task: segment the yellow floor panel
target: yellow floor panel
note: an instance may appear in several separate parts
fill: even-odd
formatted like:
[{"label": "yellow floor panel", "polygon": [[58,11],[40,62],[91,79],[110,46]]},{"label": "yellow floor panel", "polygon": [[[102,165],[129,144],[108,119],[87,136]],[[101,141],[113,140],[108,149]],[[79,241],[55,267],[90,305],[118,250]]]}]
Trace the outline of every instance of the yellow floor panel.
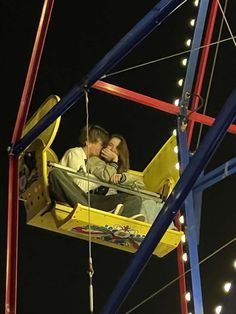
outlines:
[{"label": "yellow floor panel", "polygon": [[[88,241],[89,231],[91,234],[91,238],[92,242],[129,252],[136,252],[150,228],[150,224],[138,221],[121,216],[116,215],[103,211],[91,208],[90,207],[90,212],[86,206],[78,205],[76,209],[60,204],[56,204],[56,205],[52,212],[39,217],[38,216],[27,222],[31,225],[57,232]],[[155,255],[159,257],[163,257],[177,247],[181,239],[183,233],[175,230],[168,229],[153,253]]]}]

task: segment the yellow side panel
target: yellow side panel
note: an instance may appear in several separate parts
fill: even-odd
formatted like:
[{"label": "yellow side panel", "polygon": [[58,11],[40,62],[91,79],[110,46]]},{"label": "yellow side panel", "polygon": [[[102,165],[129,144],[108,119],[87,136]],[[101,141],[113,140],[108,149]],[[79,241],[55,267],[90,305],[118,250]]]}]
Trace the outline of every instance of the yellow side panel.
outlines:
[{"label": "yellow side panel", "polygon": [[144,170],[143,173],[143,179],[146,186],[149,191],[160,193],[162,188],[164,184],[168,182],[172,186],[169,188],[173,189],[174,185],[175,185],[179,178],[179,171],[175,167],[176,163],[178,163],[178,155],[174,151],[175,146],[177,146],[176,136],[173,135],[163,146],[160,150]]},{"label": "yellow side panel", "polygon": [[[46,114],[58,103],[60,99],[59,97],[55,95],[51,95],[46,99],[35,113],[30,119],[27,123],[23,131],[22,137],[26,135]],[[55,137],[59,127],[61,117],[59,117],[46,129],[38,136],[43,142],[45,145],[45,147],[50,147]]]}]

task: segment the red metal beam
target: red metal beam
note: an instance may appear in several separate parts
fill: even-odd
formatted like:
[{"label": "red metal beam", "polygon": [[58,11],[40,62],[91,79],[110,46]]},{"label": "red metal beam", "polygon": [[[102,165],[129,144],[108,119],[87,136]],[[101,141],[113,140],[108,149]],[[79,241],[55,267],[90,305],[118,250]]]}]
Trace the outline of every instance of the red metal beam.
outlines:
[{"label": "red metal beam", "polygon": [[[100,90],[119,97],[151,107],[171,114],[178,115],[179,113],[179,107],[169,103],[135,92],[112,84],[101,81],[97,81],[92,87],[95,89]],[[189,120],[201,123],[207,125],[211,126],[214,122],[215,118],[195,112],[188,111],[189,116]],[[228,130],[229,133],[236,134],[236,125],[232,124]]]},{"label": "red metal beam", "polygon": [[[17,276],[18,254],[18,235],[19,199],[19,162],[18,157],[9,155],[9,174],[8,197],[8,210],[7,233],[7,247],[6,270],[6,280],[5,303],[5,314],[15,314],[17,305]],[[21,138],[32,96],[34,86],[42,53],[46,35],[49,22],[54,2],[54,0],[45,0],[43,7],[31,58],[25,83],[20,104],[16,122],[12,138],[12,145]]]},{"label": "red metal beam", "polygon": [[[208,57],[210,46],[211,41],[215,23],[217,13],[218,9],[218,0],[213,0],[209,16],[209,20],[206,31],[205,37],[203,43],[204,48],[202,50],[202,54],[200,59],[196,81],[194,89],[194,94],[199,95],[201,95],[201,92],[205,73]],[[189,146],[190,146],[195,120],[191,120],[188,124],[187,129],[187,141]],[[196,110],[197,106],[198,108],[199,99],[198,97],[194,97],[192,102],[191,109],[192,110]]]}]

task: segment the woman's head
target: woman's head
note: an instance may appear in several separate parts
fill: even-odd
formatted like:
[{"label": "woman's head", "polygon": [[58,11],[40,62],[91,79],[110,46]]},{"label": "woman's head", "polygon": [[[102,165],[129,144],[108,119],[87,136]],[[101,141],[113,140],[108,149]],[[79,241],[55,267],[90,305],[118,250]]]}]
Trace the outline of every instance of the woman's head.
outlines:
[{"label": "woman's head", "polygon": [[119,158],[118,161],[118,172],[121,173],[127,171],[130,167],[129,156],[129,152],[128,148],[127,143],[124,137],[118,134],[112,134],[108,143],[107,148],[108,148],[117,154]]}]

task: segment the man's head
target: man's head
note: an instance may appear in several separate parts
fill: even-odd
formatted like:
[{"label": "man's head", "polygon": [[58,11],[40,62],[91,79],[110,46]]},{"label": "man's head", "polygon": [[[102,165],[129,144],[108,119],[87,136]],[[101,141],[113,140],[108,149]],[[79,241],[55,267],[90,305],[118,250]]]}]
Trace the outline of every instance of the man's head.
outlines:
[{"label": "man's head", "polygon": [[91,156],[99,156],[103,147],[106,146],[109,138],[109,133],[103,128],[97,125],[89,125],[82,128],[79,139],[81,147],[83,147],[85,152],[88,157]]}]

